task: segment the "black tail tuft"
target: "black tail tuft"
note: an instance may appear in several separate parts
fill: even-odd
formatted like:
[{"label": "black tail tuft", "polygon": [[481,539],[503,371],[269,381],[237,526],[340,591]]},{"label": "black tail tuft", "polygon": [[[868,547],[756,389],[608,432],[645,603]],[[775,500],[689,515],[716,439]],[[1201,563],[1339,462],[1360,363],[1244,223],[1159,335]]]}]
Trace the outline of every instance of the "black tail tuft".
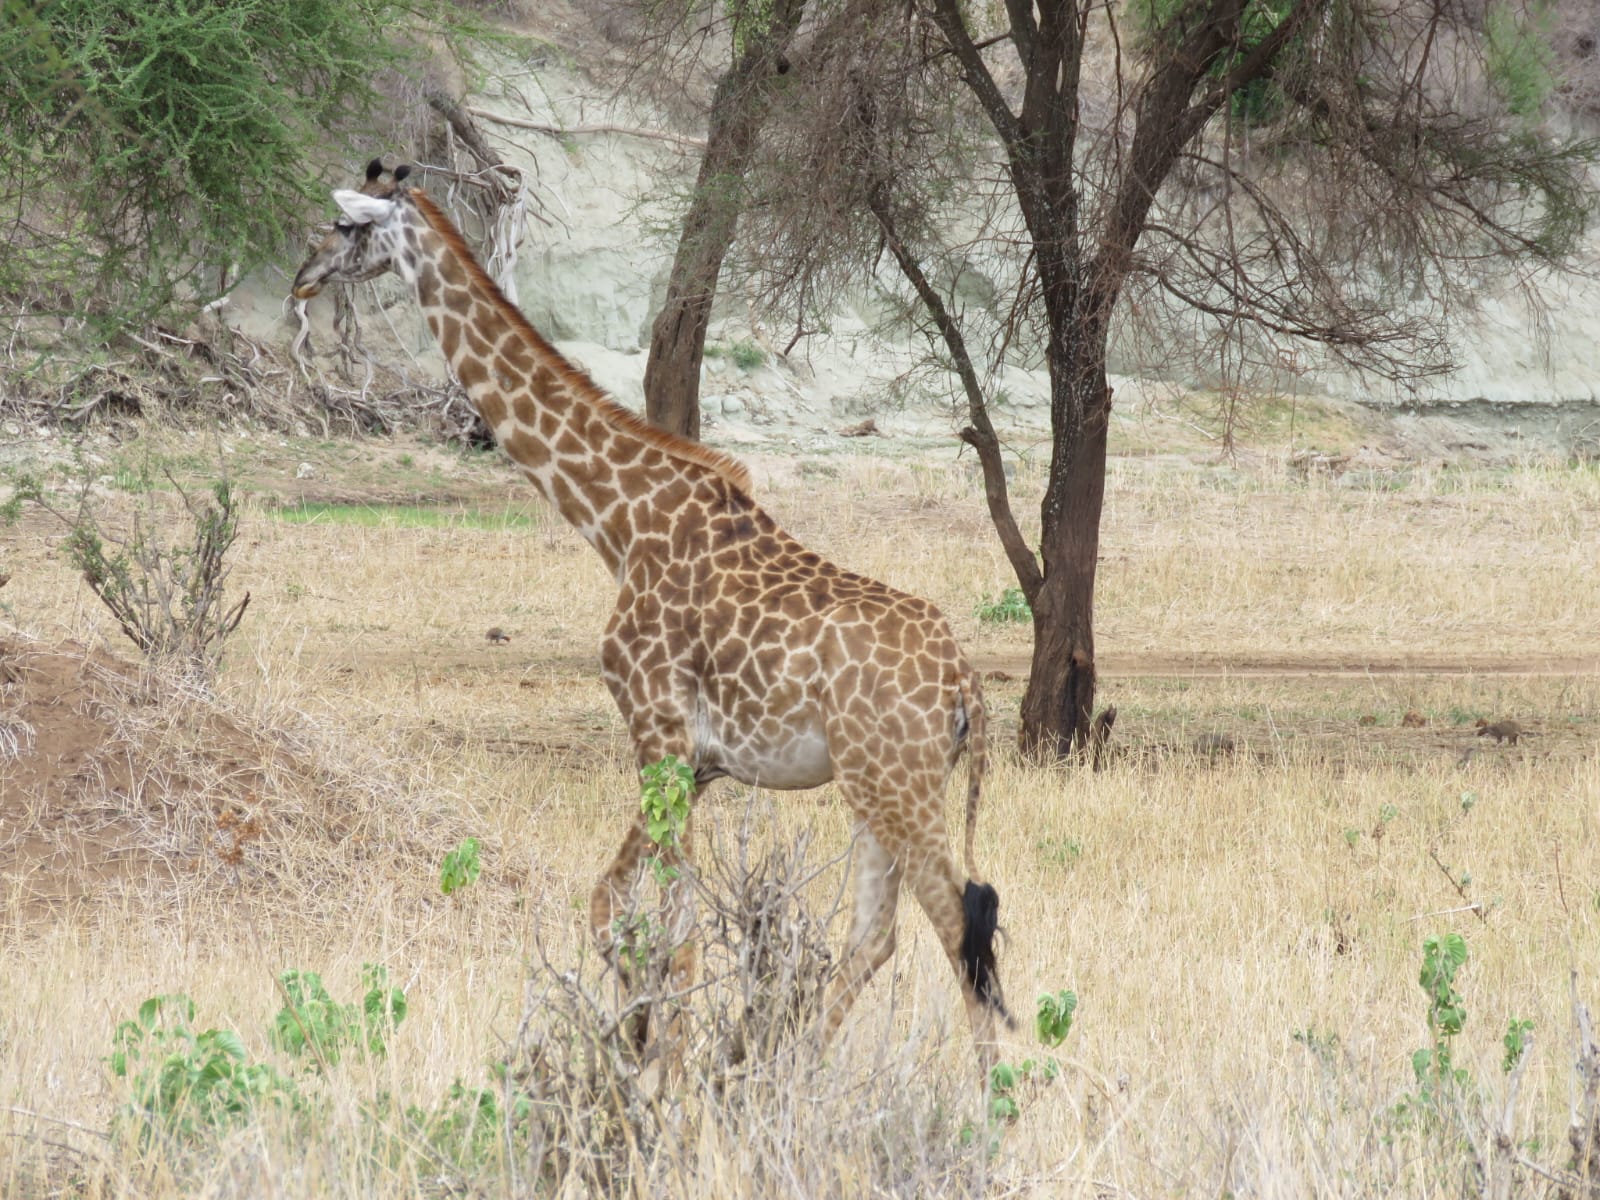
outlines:
[{"label": "black tail tuft", "polygon": [[968,880],[963,895],[964,927],[961,945],[961,958],[964,970],[978,998],[991,1006],[1009,1021],[996,972],[994,941],[998,928],[999,897],[995,887]]}]

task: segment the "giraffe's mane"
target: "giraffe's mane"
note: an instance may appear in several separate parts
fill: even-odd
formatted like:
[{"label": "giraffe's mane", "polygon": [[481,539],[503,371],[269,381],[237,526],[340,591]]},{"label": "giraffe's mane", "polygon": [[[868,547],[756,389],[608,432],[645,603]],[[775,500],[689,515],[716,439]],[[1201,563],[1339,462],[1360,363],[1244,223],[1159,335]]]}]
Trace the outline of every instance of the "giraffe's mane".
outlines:
[{"label": "giraffe's mane", "polygon": [[537,330],[515,304],[510,302],[479,262],[454,224],[421,188],[411,188],[407,193],[428,223],[458,257],[474,282],[494,301],[504,319],[534,348],[540,357],[551,361],[568,387],[593,406],[605,422],[613,428],[630,434],[670,456],[708,468],[747,494],[753,489],[747,467],[731,456],[652,425],[611,397],[589,374],[565,358]]}]

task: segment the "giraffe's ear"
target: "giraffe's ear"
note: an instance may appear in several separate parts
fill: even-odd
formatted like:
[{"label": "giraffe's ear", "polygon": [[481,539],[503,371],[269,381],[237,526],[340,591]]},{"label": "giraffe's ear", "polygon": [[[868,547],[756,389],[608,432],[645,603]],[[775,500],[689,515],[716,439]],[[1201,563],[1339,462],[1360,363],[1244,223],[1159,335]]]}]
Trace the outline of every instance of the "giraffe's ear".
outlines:
[{"label": "giraffe's ear", "polygon": [[386,198],[369,196],[355,191],[342,189],[334,191],[333,196],[336,203],[349,219],[357,224],[366,224],[385,221],[394,210],[394,201]]}]

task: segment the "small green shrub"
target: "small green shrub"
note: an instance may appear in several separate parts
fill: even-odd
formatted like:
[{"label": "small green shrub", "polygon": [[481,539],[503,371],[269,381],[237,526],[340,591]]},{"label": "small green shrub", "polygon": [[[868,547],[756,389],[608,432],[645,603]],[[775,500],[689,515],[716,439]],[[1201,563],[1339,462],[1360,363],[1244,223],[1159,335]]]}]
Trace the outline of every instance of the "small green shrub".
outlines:
[{"label": "small green shrub", "polygon": [[[694,773],[692,767],[671,754],[642,769],[641,810],[647,822],[647,837],[663,851],[671,851],[677,846],[689,818],[690,802],[694,792]],[[650,858],[650,865],[657,882],[664,886],[677,877],[677,869],[666,864],[658,853]]]},{"label": "small green shrub", "polygon": [[1437,1117],[1443,1096],[1466,1086],[1470,1078],[1468,1070],[1454,1066],[1451,1046],[1465,1024],[1466,1016],[1463,999],[1454,987],[1454,979],[1469,957],[1465,939],[1458,933],[1427,937],[1423,944],[1423,961],[1418,981],[1429,1000],[1427,1019],[1432,1045],[1416,1050],[1411,1059],[1419,1091],[1397,1105],[1397,1114]]},{"label": "small green shrub", "polygon": [[1512,1018],[1508,1022],[1507,1031],[1502,1040],[1505,1052],[1502,1062],[1502,1071],[1508,1074],[1514,1070],[1523,1057],[1532,1041],[1533,1020]]},{"label": "small green shrub", "polygon": [[703,349],[703,357],[713,359],[726,358],[742,371],[754,371],[766,362],[766,353],[755,341],[748,339],[742,339],[726,345],[708,344]]},{"label": "small green shrub", "polygon": [[766,362],[766,356],[761,347],[752,341],[747,339],[734,343],[730,349],[729,356],[736,367],[746,372],[756,370]]},{"label": "small green shrub", "polygon": [[[991,1123],[1013,1121],[1020,1115],[1024,1090],[1036,1091],[1058,1078],[1063,1068],[1059,1060],[1051,1056],[1043,1059],[1026,1058],[1016,1065],[1001,1061],[991,1069],[989,1079],[989,1119]],[[1078,1001],[1075,991],[1062,990],[1052,994],[1041,995],[1037,1000],[1035,1029],[1041,1045],[1052,1049],[1060,1046],[1069,1035]],[[963,1134],[969,1139],[976,1134],[970,1127]]]},{"label": "small green shrub", "polygon": [[367,989],[360,1004],[340,1004],[331,997],[317,973],[288,970],[278,977],[287,1001],[272,1020],[272,1044],[292,1055],[312,1057],[320,1065],[335,1065],[348,1049],[362,1049],[373,1058],[385,1055],[389,1036],[403,1020],[407,1011],[407,1001],[402,990],[389,986],[386,967],[371,963],[363,965],[363,984]]},{"label": "small green shrub", "polygon": [[1069,989],[1038,997],[1036,1014],[1036,1031],[1042,1045],[1052,1048],[1059,1046],[1069,1034],[1078,1002],[1077,994]]},{"label": "small green shrub", "polygon": [[440,890],[446,897],[469,886],[477,880],[481,871],[479,839],[470,837],[465,839],[453,850],[447,853],[442,863],[440,877]]},{"label": "small green shrub", "polygon": [[144,1145],[160,1137],[190,1139],[223,1130],[250,1118],[261,1104],[297,1105],[295,1088],[269,1065],[249,1062],[240,1036],[224,1029],[193,1030],[195,1006],[185,995],[160,995],[145,1000],[134,1019],[122,1022],[115,1031],[108,1064],[114,1077],[130,1082],[132,1098],[118,1110],[117,1121],[133,1123]]},{"label": "small green shrub", "polygon": [[1007,587],[993,600],[985,598],[979,601],[974,613],[982,624],[1030,623],[1032,619],[1032,612],[1021,589],[1017,587]]}]

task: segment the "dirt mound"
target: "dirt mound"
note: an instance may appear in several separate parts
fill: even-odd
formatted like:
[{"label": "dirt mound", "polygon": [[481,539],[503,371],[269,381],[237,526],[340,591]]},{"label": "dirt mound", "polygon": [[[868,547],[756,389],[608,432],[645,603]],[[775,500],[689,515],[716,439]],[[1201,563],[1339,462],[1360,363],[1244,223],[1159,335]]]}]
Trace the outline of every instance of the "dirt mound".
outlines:
[{"label": "dirt mound", "polygon": [[336,920],[335,896],[354,873],[381,869],[400,893],[433,894],[438,856],[466,834],[444,804],[433,806],[379,772],[336,761],[311,732],[254,721],[207,694],[75,642],[52,646],[0,637],[0,919],[13,926],[69,904],[168,902],[197,892],[263,898],[276,907]]}]

